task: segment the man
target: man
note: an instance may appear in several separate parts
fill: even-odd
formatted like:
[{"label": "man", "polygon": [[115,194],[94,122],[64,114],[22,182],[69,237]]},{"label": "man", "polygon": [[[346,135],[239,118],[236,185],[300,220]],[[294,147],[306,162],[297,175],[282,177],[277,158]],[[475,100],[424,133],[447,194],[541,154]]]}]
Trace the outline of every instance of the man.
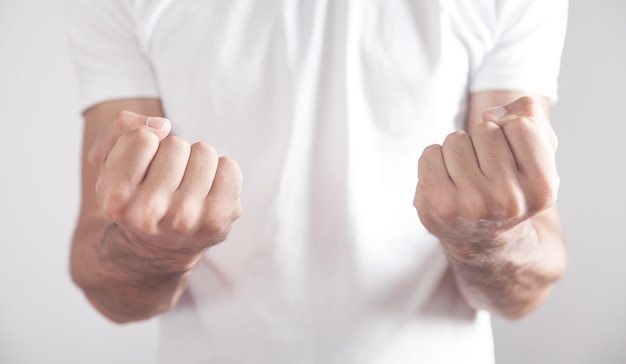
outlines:
[{"label": "man", "polygon": [[494,362],[488,311],[511,319],[523,316],[541,303],[565,268],[565,250],[554,205],[559,184],[555,166],[556,137],[549,124],[549,102],[554,99],[567,5],[565,1],[336,1],[102,1],[70,4],[71,36],[85,118],[82,205],[72,247],[72,277],[96,309],[115,322],[126,322],[161,315],[162,362],[303,363],[481,363]]}]

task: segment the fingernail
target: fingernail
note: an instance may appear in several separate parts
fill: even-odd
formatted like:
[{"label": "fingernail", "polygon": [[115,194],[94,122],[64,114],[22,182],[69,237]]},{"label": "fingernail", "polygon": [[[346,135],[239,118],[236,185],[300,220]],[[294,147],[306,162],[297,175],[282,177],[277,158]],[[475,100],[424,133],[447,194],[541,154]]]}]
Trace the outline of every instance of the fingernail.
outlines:
[{"label": "fingernail", "polygon": [[159,117],[148,117],[146,120],[146,125],[149,127],[156,129],[162,129],[166,124],[169,120],[165,118]]},{"label": "fingernail", "polygon": [[490,117],[496,120],[500,120],[507,116],[508,114],[507,110],[503,107],[496,107],[487,110],[486,113]]}]

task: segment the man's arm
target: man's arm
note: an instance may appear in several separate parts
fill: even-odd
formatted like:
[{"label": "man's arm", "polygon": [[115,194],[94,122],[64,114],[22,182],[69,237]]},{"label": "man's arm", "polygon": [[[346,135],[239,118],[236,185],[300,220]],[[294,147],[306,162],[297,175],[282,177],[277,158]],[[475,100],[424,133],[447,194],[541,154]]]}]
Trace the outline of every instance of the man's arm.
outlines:
[{"label": "man's arm", "polygon": [[[566,252],[555,206],[559,180],[555,165],[556,138],[548,120],[546,99],[526,96],[520,92],[494,92],[472,94],[468,118],[468,133],[460,132],[450,134],[442,144],[427,147],[419,162],[419,180],[415,201],[420,218],[429,231],[439,238],[453,270],[458,287],[469,304],[476,309],[485,309],[508,318],[519,318],[537,307],[547,296],[554,282],[564,273],[566,265]],[[504,108],[490,109],[504,104]]]},{"label": "man's arm", "polygon": [[169,134],[171,127],[168,120],[155,118],[147,125],[147,116],[163,116],[160,101],[153,99],[126,99],[102,103],[86,111],[82,157],[82,196],[80,213],[73,238],[70,261],[72,278],[96,309],[113,321],[124,322],[145,319],[169,309],[176,303],[184,289],[190,270],[209,246],[224,240],[233,222],[240,214],[239,195],[241,176],[236,163],[226,158],[218,158],[214,149],[202,143],[190,144]]}]

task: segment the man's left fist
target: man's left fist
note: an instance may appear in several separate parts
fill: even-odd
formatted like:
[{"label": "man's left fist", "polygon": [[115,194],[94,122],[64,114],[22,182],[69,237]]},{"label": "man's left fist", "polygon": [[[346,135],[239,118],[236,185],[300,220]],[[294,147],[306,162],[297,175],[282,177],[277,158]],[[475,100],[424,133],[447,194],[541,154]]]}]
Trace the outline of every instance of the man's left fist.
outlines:
[{"label": "man's left fist", "polygon": [[483,122],[472,128],[469,133],[460,131],[449,134],[442,145],[431,145],[424,150],[418,165],[418,183],[414,200],[414,205],[424,226],[442,241],[464,243],[481,240],[510,228],[555,204],[559,183],[555,162],[555,154],[557,147],[557,138],[547,118],[539,104],[532,97],[523,97],[504,107],[486,110],[483,114]]}]

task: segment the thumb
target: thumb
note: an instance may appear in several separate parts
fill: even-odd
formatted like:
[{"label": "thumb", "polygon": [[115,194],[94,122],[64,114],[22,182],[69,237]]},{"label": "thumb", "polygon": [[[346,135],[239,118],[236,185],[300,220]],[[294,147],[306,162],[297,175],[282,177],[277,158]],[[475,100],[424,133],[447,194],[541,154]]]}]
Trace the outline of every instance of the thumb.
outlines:
[{"label": "thumb", "polygon": [[101,132],[92,146],[88,156],[89,162],[95,166],[100,166],[106,159],[117,141],[122,135],[139,128],[145,128],[156,134],[159,140],[163,140],[171,131],[171,123],[168,119],[160,117],[149,117],[127,111],[122,111],[114,116],[105,128]]},{"label": "thumb", "polygon": [[519,119],[525,119],[537,124],[552,146],[555,151],[558,147],[558,140],[547,115],[547,106],[541,103],[538,99],[528,96],[524,96],[506,105],[489,109],[484,112],[482,116],[484,122],[492,121],[502,128],[507,123]]},{"label": "thumb", "polygon": [[500,125],[510,120],[513,120],[520,117],[531,119],[535,119],[538,113],[541,113],[541,107],[535,99],[529,96],[524,96],[506,105],[489,109],[483,113],[483,121],[489,121],[494,122]]},{"label": "thumb", "polygon": [[168,118],[158,117],[147,117],[145,123],[146,126],[158,136],[160,141],[164,139],[171,131],[171,123]]}]

